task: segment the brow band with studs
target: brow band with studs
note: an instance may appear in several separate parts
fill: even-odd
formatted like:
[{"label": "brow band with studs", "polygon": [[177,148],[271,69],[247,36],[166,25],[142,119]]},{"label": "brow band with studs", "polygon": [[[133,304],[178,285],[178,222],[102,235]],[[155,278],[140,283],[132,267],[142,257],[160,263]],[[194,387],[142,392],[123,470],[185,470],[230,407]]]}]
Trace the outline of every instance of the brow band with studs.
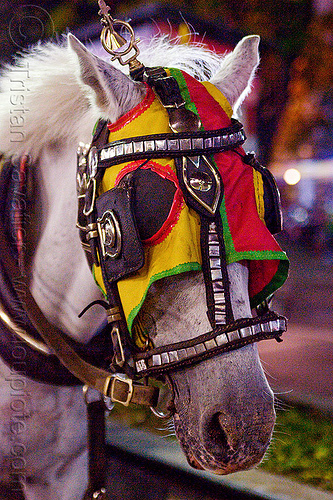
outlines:
[{"label": "brow band with studs", "polygon": [[212,154],[224,150],[234,148],[243,144],[246,139],[245,133],[240,123],[234,120],[232,126],[214,131],[208,131],[174,134],[160,134],[141,137],[137,137],[109,143],[103,147],[98,152],[98,168],[107,168],[112,165],[138,159],[181,156],[185,155],[190,156],[204,154]]}]

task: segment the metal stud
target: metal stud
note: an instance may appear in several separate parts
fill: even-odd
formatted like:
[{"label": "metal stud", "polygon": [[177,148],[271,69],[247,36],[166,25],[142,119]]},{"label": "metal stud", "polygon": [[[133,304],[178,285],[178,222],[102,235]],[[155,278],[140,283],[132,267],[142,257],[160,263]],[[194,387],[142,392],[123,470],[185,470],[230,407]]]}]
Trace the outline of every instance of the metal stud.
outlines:
[{"label": "metal stud", "polygon": [[218,346],[220,346],[228,343],[228,339],[226,334],[224,333],[219,335],[215,338],[215,339]]},{"label": "metal stud", "polygon": [[139,153],[144,151],[143,145],[143,141],[139,141],[137,142],[133,142],[133,152],[135,153]]},{"label": "metal stud", "polygon": [[102,151],[101,149],[100,156],[100,160],[102,161],[106,159],[109,159],[109,149],[103,149]]},{"label": "metal stud", "polygon": [[170,350],[169,355],[170,362],[173,362],[178,361],[178,355],[177,351],[171,351]]},{"label": "metal stud", "polygon": [[153,366],[160,366],[161,364],[161,355],[157,354],[158,355],[153,355],[152,358],[152,362]]},{"label": "metal stud", "polygon": [[178,352],[178,356],[179,360],[181,360],[187,358],[187,354],[185,349],[179,349]]},{"label": "metal stud", "polygon": [[213,139],[211,138],[206,138],[204,142],[205,149],[206,148],[211,148],[213,144]]},{"label": "metal stud", "polygon": [[270,327],[269,323],[263,323],[262,326],[262,331],[265,333],[269,333],[270,331]]},{"label": "metal stud", "polygon": [[155,141],[153,140],[148,140],[144,142],[145,148],[146,153],[148,151],[154,151],[155,147]]},{"label": "metal stud", "polygon": [[133,144],[134,143],[130,142],[124,145],[125,154],[132,154],[133,152]]},{"label": "metal stud", "polygon": [[219,258],[210,258],[210,268],[213,269],[221,269],[221,262]]},{"label": "metal stud", "polygon": [[209,225],[209,232],[212,233],[216,233],[216,224],[215,222],[211,222]]},{"label": "metal stud", "polygon": [[179,139],[179,144],[181,152],[182,151],[187,151],[191,150],[191,139],[182,138],[184,139]]},{"label": "metal stud", "polygon": [[279,331],[279,320],[274,320],[269,322],[271,331],[274,332]]},{"label": "metal stud", "polygon": [[213,291],[214,293],[217,292],[217,293],[220,292],[224,292],[224,287],[222,282],[221,281],[217,281],[212,283],[213,287]]},{"label": "metal stud", "polygon": [[118,156],[122,156],[124,153],[124,144],[122,143],[115,145],[115,155]]},{"label": "metal stud", "polygon": [[212,269],[211,272],[211,277],[213,281],[219,280],[222,279],[222,273],[221,269]]},{"label": "metal stud", "polygon": [[215,313],[215,323],[218,325],[225,325],[226,323],[226,315],[221,313]]},{"label": "metal stud", "polygon": [[221,137],[219,136],[217,136],[213,138],[213,143],[214,147],[220,147],[221,141]]},{"label": "metal stud", "polygon": [[215,233],[210,233],[208,236],[208,241],[209,245],[214,244],[219,242],[218,237],[219,236]]},{"label": "metal stud", "polygon": [[203,149],[203,138],[196,138],[192,139],[192,147],[195,149]]},{"label": "metal stud", "polygon": [[169,357],[167,352],[163,353],[161,355],[161,360],[162,364],[167,364],[171,361],[169,361]]},{"label": "metal stud", "polygon": [[279,330],[280,330],[283,331],[281,330],[285,331],[287,327],[286,322],[287,321],[283,318],[284,319],[280,319],[278,320],[279,324]]},{"label": "metal stud", "polygon": [[187,357],[191,357],[196,355],[196,351],[194,347],[188,347],[187,349],[186,347]]},{"label": "metal stud", "polygon": [[168,150],[172,151],[177,150],[179,150],[179,143],[178,139],[171,139],[167,141],[168,146]]},{"label": "metal stud", "polygon": [[147,369],[147,368],[145,360],[141,359],[136,362],[136,367],[138,372],[142,371]]},{"label": "metal stud", "polygon": [[200,344],[195,345],[195,350],[197,354],[200,354],[206,351],[205,345],[202,343],[198,343]]},{"label": "metal stud", "polygon": [[239,329],[239,332],[242,338],[245,338],[253,335],[253,331],[251,326],[247,327],[246,327]]},{"label": "metal stud", "polygon": [[216,304],[225,304],[225,294],[220,292],[221,293],[215,293],[214,296],[214,300]]},{"label": "metal stud", "polygon": [[254,334],[256,335],[262,332],[261,326],[260,323],[259,324],[253,325],[252,329],[253,327],[253,330]]},{"label": "metal stud", "polygon": [[211,339],[209,340],[204,342],[204,344],[207,350],[210,350],[216,347],[217,347],[217,345],[215,341],[215,339]]},{"label": "metal stud", "polygon": [[167,149],[166,144],[166,140],[162,139],[163,140],[156,140],[155,142],[156,150],[159,151],[165,151]]},{"label": "metal stud", "polygon": [[225,314],[225,303],[216,303],[215,306],[215,312],[218,313]]},{"label": "metal stud", "polygon": [[240,336],[238,330],[234,330],[236,331],[227,332],[229,333],[227,334],[230,342],[234,341],[239,340]]},{"label": "metal stud", "polygon": [[216,256],[220,256],[220,249],[219,245],[214,245],[210,244],[209,247],[209,256],[211,257]]}]

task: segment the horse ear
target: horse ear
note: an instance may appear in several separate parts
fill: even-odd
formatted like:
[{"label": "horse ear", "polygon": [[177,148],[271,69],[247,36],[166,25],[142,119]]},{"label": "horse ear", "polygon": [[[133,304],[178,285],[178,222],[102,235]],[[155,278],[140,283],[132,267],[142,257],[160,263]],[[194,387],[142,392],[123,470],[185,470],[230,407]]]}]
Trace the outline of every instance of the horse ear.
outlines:
[{"label": "horse ear", "polygon": [[102,113],[102,117],[112,122],[116,121],[120,116],[128,111],[142,100],[144,92],[141,86],[137,84],[119,70],[96,56],[90,53],[82,43],[73,35],[69,33],[68,38],[68,43],[69,49],[75,53],[79,61],[80,72],[79,73],[79,82],[89,88],[89,97]]},{"label": "horse ear", "polygon": [[227,99],[234,110],[239,106],[250,91],[251,87],[251,83],[255,74],[255,71],[259,63],[259,56],[258,47],[260,39],[259,35],[245,36],[237,45],[233,51],[224,58],[218,71],[210,80],[223,94]]}]

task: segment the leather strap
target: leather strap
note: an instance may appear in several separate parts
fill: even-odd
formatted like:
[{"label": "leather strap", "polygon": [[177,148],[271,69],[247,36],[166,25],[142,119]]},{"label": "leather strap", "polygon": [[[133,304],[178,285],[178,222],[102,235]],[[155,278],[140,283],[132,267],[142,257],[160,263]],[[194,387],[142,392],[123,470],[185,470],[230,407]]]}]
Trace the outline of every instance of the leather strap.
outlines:
[{"label": "leather strap", "polygon": [[88,431],[89,471],[89,484],[83,500],[106,500],[106,468],[107,464],[105,436],[105,407],[103,401],[99,400],[87,403]]},{"label": "leather strap", "polygon": [[286,318],[268,310],[261,316],[236,320],[229,324],[224,326],[219,326],[212,331],[190,340],[152,349],[135,355],[136,367],[139,374],[143,376],[155,376],[191,365],[203,360],[213,357],[221,353],[230,351],[261,340],[270,339],[275,338],[278,342],[282,341],[281,337],[286,328]]},{"label": "leather strap", "polygon": [[129,379],[125,381],[119,379],[116,375],[95,366],[83,360],[70,345],[64,336],[63,332],[48,321],[40,309],[31,293],[29,288],[27,275],[21,270],[11,254],[11,250],[4,231],[2,224],[0,224],[0,249],[2,264],[7,274],[11,278],[19,299],[24,306],[28,317],[34,327],[50,349],[55,353],[65,367],[77,378],[84,384],[94,388],[102,394],[110,398],[114,401],[129,404],[129,402],[151,406],[156,405],[157,394],[158,390],[151,386],[142,386],[134,383]]}]

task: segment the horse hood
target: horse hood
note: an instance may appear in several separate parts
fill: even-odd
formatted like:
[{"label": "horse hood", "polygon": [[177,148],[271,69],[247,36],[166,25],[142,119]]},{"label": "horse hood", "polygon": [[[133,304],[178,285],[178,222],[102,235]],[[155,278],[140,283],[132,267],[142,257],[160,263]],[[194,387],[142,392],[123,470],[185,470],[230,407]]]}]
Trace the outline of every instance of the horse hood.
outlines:
[{"label": "horse hood", "polygon": [[[139,170],[166,179],[170,184],[170,195],[167,210],[160,199],[155,210],[151,209],[151,218],[161,219],[154,234],[143,235],[145,258],[144,266],[138,271],[118,282],[119,293],[130,330],[134,320],[140,309],[151,284],[161,278],[189,271],[201,270],[200,229],[200,217],[186,205],[177,178],[173,159],[158,159],[156,160],[127,162],[108,168],[104,174],[101,191],[104,192],[116,186],[126,175]],[[282,285],[287,277],[288,269],[288,260],[265,224],[263,196],[264,192],[262,178],[251,166],[243,162],[244,151],[240,147],[235,150],[224,151],[214,154],[213,161],[222,178],[224,193],[220,209],[222,221],[227,264],[244,260],[249,261],[249,294],[252,307],[255,307]],[[232,110],[227,100],[219,90],[210,82],[199,82],[183,71],[176,69],[167,69],[167,72],[177,80],[186,108],[199,115],[204,130],[214,130],[230,126]],[[114,123],[108,126],[110,131],[109,142],[128,138],[170,133],[168,114],[151,88],[147,86],[146,96],[141,103]],[[152,181],[141,201],[149,204],[149,198],[154,195],[154,183]],[[97,283],[105,292],[100,268],[95,266],[94,274]]]}]

